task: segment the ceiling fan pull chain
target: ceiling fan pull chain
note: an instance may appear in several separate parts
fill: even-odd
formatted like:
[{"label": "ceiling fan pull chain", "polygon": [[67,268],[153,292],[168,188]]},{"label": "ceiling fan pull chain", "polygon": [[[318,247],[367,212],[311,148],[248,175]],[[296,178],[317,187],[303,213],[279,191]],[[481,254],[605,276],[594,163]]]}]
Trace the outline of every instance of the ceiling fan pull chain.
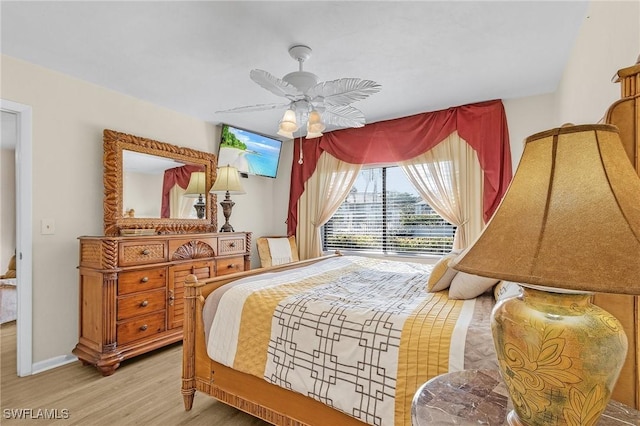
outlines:
[{"label": "ceiling fan pull chain", "polygon": [[303,151],[302,140],[302,136],[300,136],[299,141],[300,146],[299,151],[299,157],[298,164],[302,165],[303,163]]}]

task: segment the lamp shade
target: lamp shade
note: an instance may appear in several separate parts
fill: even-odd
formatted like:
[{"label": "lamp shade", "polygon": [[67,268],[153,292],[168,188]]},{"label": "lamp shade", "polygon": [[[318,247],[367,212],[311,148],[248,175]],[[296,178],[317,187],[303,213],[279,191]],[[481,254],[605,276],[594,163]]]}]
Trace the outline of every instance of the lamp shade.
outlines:
[{"label": "lamp shade", "polygon": [[190,178],[190,180],[187,187],[185,191],[185,196],[190,197],[197,197],[207,192],[206,185],[206,177],[204,172],[192,172]]},{"label": "lamp shade", "polygon": [[218,168],[217,177],[210,191],[212,193],[220,192],[223,193],[229,192],[231,194],[244,194],[245,192],[240,182],[238,170],[234,167],[228,165]]},{"label": "lamp shade", "polygon": [[494,215],[479,238],[461,257],[455,268],[468,273],[535,285],[573,290],[633,294],[640,294],[640,180],[622,146],[616,127],[608,125],[565,126],[527,137],[522,158],[508,191]]},{"label": "lamp shade", "polygon": [[322,120],[321,116],[318,111],[312,110],[309,115],[307,126],[307,132],[314,134],[318,134],[325,130],[325,125]]},{"label": "lamp shade", "polygon": [[284,114],[282,119],[279,124],[279,130],[285,132],[295,132],[299,127],[296,121],[296,112],[292,109],[288,109]]},{"label": "lamp shade", "polygon": [[315,132],[317,133],[312,132],[308,132],[306,136],[306,139],[309,139],[318,138],[322,136],[324,135],[320,132]]},{"label": "lamp shade", "polygon": [[277,134],[281,136],[285,137],[289,139],[293,139],[294,137],[293,132],[288,131],[278,130]]}]

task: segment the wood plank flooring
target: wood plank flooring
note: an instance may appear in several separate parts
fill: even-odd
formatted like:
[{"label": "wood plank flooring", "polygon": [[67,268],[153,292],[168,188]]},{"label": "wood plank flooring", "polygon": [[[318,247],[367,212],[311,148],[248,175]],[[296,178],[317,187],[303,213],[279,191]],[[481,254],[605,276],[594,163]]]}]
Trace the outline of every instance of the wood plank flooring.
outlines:
[{"label": "wood plank flooring", "polygon": [[197,391],[192,410],[185,412],[181,391],[181,367],[182,347],[180,343],[123,362],[112,376],[102,377],[95,368],[81,365],[80,361],[20,379],[16,374],[16,322],[2,324],[0,329],[0,424],[5,425],[27,424],[35,421],[14,418],[20,409],[31,409],[31,418],[44,414],[43,410],[47,410],[48,420],[38,419],[36,423],[42,425],[109,425],[148,425],[169,426],[178,425],[263,426],[269,424],[217,401]]}]

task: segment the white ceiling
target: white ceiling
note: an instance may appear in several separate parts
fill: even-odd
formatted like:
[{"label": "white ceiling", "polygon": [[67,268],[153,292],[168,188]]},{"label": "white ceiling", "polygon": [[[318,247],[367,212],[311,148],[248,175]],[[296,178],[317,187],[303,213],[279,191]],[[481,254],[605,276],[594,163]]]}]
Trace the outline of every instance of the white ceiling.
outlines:
[{"label": "white ceiling", "polygon": [[1,52],[213,123],[225,123],[274,136],[282,110],[232,114],[215,112],[246,105],[284,101],[248,79],[251,68],[263,69],[280,78],[299,67],[287,52],[292,44],[308,44],[314,51],[303,68],[318,75],[321,81],[353,76],[373,80],[382,85],[382,91],[354,104],[372,122],[486,100],[515,98],[553,92],[560,80],[579,29],[587,14],[588,1],[406,1],[281,1],[214,1],[124,2],[76,1],[15,2],[1,1]]}]

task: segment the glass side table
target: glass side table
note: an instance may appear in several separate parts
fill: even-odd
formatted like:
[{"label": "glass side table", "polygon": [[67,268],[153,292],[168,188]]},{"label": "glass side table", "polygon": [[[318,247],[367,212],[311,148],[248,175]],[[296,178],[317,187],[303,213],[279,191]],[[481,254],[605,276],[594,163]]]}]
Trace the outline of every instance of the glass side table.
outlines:
[{"label": "glass side table", "polygon": [[[503,383],[497,370],[465,370],[458,372],[444,374],[431,379],[419,388],[412,401],[412,426],[435,425],[489,425],[493,426],[506,425],[506,415],[512,408],[506,387]],[[598,422],[598,426],[613,426],[640,425],[640,412],[615,401],[610,401],[605,411]]]}]

